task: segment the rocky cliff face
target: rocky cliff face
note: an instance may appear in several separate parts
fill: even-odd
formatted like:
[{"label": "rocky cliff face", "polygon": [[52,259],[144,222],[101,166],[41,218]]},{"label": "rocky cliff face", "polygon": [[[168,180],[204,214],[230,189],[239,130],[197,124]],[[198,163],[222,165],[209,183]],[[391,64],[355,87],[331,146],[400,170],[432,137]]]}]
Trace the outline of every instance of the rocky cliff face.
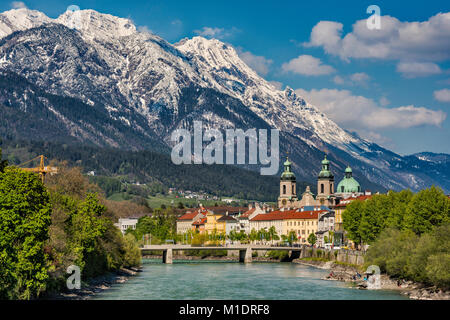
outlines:
[{"label": "rocky cliff face", "polygon": [[[299,178],[314,181],[324,150],[329,153],[336,179],[340,179],[346,165],[350,164],[363,188],[373,189],[378,187],[398,189],[403,188],[419,189],[434,183],[450,189],[450,181],[439,181],[439,175],[411,168],[410,161],[427,161],[416,158],[402,157],[343,130],[315,107],[289,89],[281,91],[259,76],[241,60],[234,48],[217,40],[198,37],[183,40],[173,45],[153,34],[139,32],[130,20],[86,10],[73,13],[67,12],[56,19],[51,19],[39,12],[21,8],[0,14],[0,70],[21,76],[32,86],[46,94],[61,98],[70,98],[78,103],[78,108],[95,111],[78,113],[71,122],[64,116],[59,103],[46,104],[41,102],[41,109],[52,115],[51,122],[58,123],[62,135],[87,142],[124,148],[148,148],[155,144],[169,146],[170,132],[179,127],[191,128],[193,120],[202,120],[206,127],[223,128],[276,128],[281,130],[281,152],[289,151]],[[23,92],[5,83],[3,101],[9,108],[8,114],[35,114]],[[23,128],[14,131],[20,135]],[[35,94],[28,93],[39,101]],[[87,130],[89,134],[80,133]]]}]

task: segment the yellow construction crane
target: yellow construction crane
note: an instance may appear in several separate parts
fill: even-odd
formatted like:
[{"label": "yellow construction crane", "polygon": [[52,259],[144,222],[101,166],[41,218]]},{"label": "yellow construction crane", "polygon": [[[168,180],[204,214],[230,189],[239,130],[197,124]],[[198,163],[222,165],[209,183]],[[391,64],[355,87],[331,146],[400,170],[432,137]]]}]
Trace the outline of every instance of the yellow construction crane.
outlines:
[{"label": "yellow construction crane", "polygon": [[[46,174],[48,173],[52,175],[58,173],[58,171],[57,167],[55,167],[45,166],[44,159],[49,159],[44,156],[45,155],[41,155],[37,157],[36,157],[17,166],[25,171],[38,173],[41,178],[43,183],[44,183],[44,179]],[[39,165],[38,167],[28,168],[24,168],[22,167],[34,161],[39,159]]]}]

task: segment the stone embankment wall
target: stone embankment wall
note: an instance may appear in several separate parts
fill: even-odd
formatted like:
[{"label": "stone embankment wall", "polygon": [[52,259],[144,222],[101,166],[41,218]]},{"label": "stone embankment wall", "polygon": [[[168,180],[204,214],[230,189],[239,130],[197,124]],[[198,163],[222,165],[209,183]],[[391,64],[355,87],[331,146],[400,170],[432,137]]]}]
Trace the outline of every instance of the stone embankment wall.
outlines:
[{"label": "stone embankment wall", "polygon": [[340,249],[340,250],[312,248],[310,247],[304,247],[301,253],[300,258],[308,258],[312,257],[317,258],[324,258],[332,261],[336,261],[350,264],[359,265],[364,265],[364,252],[360,251],[352,250]]}]

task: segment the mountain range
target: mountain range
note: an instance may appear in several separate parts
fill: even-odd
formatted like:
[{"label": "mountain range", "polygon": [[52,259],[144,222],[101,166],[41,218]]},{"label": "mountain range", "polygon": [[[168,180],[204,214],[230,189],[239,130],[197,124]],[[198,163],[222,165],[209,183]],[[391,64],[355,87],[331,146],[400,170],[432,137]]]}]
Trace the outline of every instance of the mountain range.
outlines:
[{"label": "mountain range", "polygon": [[315,182],[325,151],[331,161],[336,178],[340,180],[347,165],[351,166],[356,177],[364,189],[384,191],[408,188],[416,190],[435,184],[450,192],[449,155],[428,153],[402,156],[358,136],[341,128],[316,107],[288,88],[280,90],[260,76],[246,64],[232,46],[215,39],[196,37],[171,44],[157,35],[139,31],[131,20],[100,13],[93,10],[68,11],[54,20],[40,12],[27,9],[17,9],[0,13],[0,108],[4,110],[0,116],[0,135],[27,139],[75,142],[122,149],[170,152],[170,136],[173,130],[180,128],[192,129],[194,120],[201,120],[206,128],[280,129],[280,155],[288,152],[298,179]]}]

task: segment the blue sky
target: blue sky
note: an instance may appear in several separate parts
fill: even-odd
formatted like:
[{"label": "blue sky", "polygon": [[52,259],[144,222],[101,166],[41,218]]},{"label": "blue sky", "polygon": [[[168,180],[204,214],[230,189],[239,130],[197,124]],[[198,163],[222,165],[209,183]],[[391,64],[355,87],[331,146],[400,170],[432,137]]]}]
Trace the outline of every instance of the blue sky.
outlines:
[{"label": "blue sky", "polygon": [[[41,11],[55,19],[70,5],[132,19],[138,27],[149,29],[172,43],[184,38],[199,35],[214,37],[231,44],[238,49],[242,58],[267,80],[272,81],[281,87],[289,86],[319,107],[341,126],[401,154],[425,151],[450,153],[450,33],[450,6],[450,1],[272,1],[229,0],[203,1],[177,1],[173,0],[155,1],[38,1],[30,0],[23,3],[29,8]],[[377,4],[381,10],[381,30],[370,31],[362,20],[371,16],[366,13],[367,6]],[[19,2],[1,1],[0,10],[4,11],[24,4]]]}]

